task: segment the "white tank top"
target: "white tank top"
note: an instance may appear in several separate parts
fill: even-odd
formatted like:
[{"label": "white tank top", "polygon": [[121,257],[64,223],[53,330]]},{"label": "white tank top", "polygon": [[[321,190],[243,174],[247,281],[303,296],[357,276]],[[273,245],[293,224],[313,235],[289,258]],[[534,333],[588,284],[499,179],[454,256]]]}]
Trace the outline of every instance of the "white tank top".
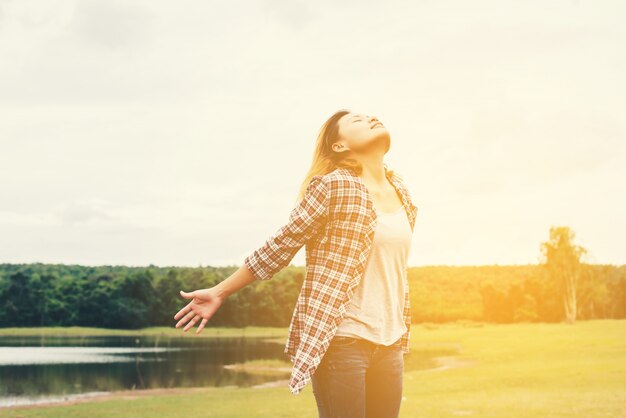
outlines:
[{"label": "white tank top", "polygon": [[346,314],[340,323],[335,335],[364,338],[377,344],[390,345],[400,338],[407,330],[403,317],[404,301],[404,293],[407,289],[406,266],[412,234],[404,206],[398,210],[390,213],[376,211],[377,223],[370,254],[361,281],[354,291],[352,299],[347,306]]}]

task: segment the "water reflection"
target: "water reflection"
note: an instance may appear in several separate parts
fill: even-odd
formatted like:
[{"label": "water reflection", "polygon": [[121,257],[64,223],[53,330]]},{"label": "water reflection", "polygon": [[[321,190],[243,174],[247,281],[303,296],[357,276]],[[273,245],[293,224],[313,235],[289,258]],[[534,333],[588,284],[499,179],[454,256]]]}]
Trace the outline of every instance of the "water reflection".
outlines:
[{"label": "water reflection", "polygon": [[[289,364],[283,350],[283,340],[274,338],[274,343],[261,338],[192,337],[135,336],[97,337],[4,337],[0,336],[0,407],[82,398],[113,391],[134,389],[217,386],[249,386],[289,378],[289,372],[249,373],[241,370],[224,368],[224,365],[242,363],[247,361],[279,359]],[[405,357],[405,370],[434,369],[439,365],[437,358],[458,354],[458,348],[444,344],[440,346],[431,344],[414,350]]]},{"label": "water reflection", "polygon": [[79,363],[102,363],[135,361],[137,359],[141,361],[159,361],[163,358],[150,358],[147,356],[124,356],[119,354],[157,353],[168,351],[182,350],[182,348],[158,348],[160,347],[149,348],[96,347],[0,347],[0,366],[15,365],[54,364]]}]

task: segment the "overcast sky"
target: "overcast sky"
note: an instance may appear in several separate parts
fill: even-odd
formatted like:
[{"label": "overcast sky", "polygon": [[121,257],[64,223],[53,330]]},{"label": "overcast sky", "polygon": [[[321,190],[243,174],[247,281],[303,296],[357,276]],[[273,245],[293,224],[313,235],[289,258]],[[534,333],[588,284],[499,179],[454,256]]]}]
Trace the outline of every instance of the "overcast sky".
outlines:
[{"label": "overcast sky", "polygon": [[[385,162],[403,176],[419,209],[408,265],[528,264],[540,262],[540,243],[548,239],[550,226],[567,225],[576,233],[576,243],[589,249],[589,262],[621,264],[625,262],[626,204],[626,3],[619,1],[251,1],[0,1],[0,262],[180,266],[237,265],[286,222],[311,159],[314,141],[323,122],[341,108],[378,117],[390,131],[392,144]],[[304,248],[292,262],[304,265]]]}]

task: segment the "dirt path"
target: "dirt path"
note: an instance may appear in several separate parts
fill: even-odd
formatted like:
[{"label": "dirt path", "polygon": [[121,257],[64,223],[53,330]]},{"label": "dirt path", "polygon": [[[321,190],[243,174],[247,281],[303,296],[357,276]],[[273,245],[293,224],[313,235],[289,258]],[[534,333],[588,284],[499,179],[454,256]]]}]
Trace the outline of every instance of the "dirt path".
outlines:
[{"label": "dirt path", "polygon": [[35,404],[23,405],[18,405],[6,407],[0,407],[0,410],[5,409],[17,410],[20,409],[43,408],[51,406],[72,405],[88,402],[101,402],[113,399],[120,399],[131,400],[146,396],[156,396],[166,394],[187,394],[206,390],[206,387],[191,387],[189,388],[168,388],[140,389],[119,391],[107,392],[97,392],[84,394],[72,395],[72,398],[66,397],[63,399],[39,402]]}]

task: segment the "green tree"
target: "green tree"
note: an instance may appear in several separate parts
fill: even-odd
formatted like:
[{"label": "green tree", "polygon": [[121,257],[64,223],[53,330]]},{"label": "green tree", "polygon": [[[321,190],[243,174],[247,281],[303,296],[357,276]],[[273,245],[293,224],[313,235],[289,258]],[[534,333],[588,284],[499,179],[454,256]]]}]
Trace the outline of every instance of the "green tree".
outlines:
[{"label": "green tree", "polygon": [[564,226],[550,228],[549,240],[541,244],[543,260],[543,266],[546,270],[550,279],[554,285],[562,302],[564,318],[567,323],[574,323],[576,319],[577,307],[577,286],[581,273],[581,258],[587,251],[586,249],[573,243],[575,236],[574,232],[568,227]]}]

